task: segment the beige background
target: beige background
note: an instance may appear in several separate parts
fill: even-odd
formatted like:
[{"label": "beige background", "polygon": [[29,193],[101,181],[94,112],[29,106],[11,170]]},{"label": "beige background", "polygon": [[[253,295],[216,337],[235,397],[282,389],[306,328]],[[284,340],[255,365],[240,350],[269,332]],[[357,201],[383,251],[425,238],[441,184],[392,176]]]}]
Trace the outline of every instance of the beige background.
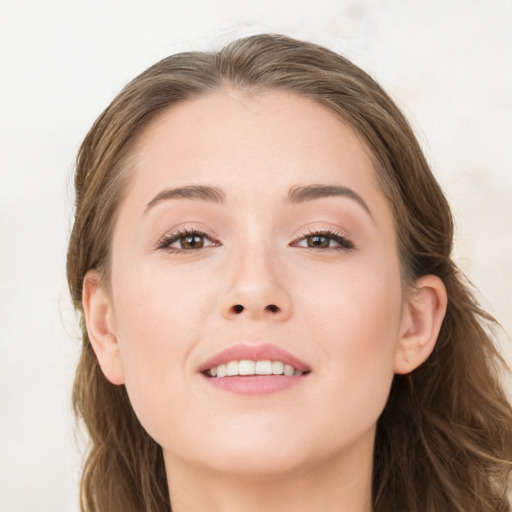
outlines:
[{"label": "beige background", "polygon": [[[348,56],[376,77],[404,109],[414,126],[454,208],[458,226],[455,252],[458,262],[481,291],[481,300],[510,333],[512,327],[512,2],[508,0],[285,0],[146,1],[122,0],[0,0],[0,512],[38,511],[43,512],[77,511],[77,484],[80,459],[75,443],[69,396],[78,346],[77,331],[66,290],[64,267],[71,208],[70,176],[75,150],[96,116],[130,78],[158,59],[180,50],[218,47],[237,36],[264,31],[280,32],[323,43]],[[502,342],[510,360],[507,337],[502,335]]]}]

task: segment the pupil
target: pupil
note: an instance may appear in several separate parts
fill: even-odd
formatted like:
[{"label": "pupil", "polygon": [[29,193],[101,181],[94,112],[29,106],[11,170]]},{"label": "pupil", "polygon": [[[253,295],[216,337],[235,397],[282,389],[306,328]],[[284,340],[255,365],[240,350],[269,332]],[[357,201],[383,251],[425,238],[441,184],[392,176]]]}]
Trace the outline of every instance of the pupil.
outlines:
[{"label": "pupil", "polygon": [[195,248],[199,248],[203,246],[203,239],[201,236],[197,235],[190,235],[185,237],[184,237],[182,241],[182,247],[190,249]]},{"label": "pupil", "polygon": [[324,236],[322,236],[316,235],[318,236],[313,236],[308,238],[308,246],[311,247],[316,247],[325,248],[329,247],[329,241],[328,237]]}]

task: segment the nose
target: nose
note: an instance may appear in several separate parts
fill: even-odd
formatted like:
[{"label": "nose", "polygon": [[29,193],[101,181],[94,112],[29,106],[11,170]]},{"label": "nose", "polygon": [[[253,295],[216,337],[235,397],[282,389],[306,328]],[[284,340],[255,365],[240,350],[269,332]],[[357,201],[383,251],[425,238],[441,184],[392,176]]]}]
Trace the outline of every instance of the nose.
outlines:
[{"label": "nose", "polygon": [[283,321],[288,319],[292,312],[292,301],[289,291],[290,285],[284,272],[279,267],[278,260],[270,251],[260,250],[248,250],[241,254],[234,255],[235,262],[230,267],[227,277],[228,286],[224,296],[221,301],[222,315],[231,321],[240,318],[249,318],[254,320],[271,319],[275,321]]}]

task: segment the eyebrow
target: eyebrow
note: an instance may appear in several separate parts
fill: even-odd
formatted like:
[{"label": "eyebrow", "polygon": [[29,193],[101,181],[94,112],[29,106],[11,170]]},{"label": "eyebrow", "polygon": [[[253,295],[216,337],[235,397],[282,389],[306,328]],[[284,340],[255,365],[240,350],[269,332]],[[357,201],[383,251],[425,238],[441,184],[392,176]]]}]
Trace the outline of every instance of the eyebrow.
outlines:
[{"label": "eyebrow", "polygon": [[[297,204],[322,198],[341,196],[349,198],[359,203],[368,214],[373,217],[369,207],[360,195],[350,188],[339,185],[314,184],[305,186],[295,186],[290,189],[285,200],[285,204]],[[217,204],[221,204],[225,203],[226,197],[224,192],[220,189],[216,187],[200,185],[188,185],[186,186],[165,189],[156,195],[146,206],[144,213],[156,205],[164,201],[174,199],[196,199]]]},{"label": "eyebrow", "polygon": [[175,199],[197,199],[218,204],[221,204],[225,202],[225,194],[221,189],[209,186],[193,185],[166,189],[157,194],[146,206],[144,214],[155,205],[166,200]]},{"label": "eyebrow", "polygon": [[355,201],[373,218],[371,211],[366,203],[361,196],[351,189],[340,185],[312,184],[314,185],[302,186],[298,186],[291,188],[287,196],[286,203],[296,204],[317,199],[338,196],[346,197]]}]

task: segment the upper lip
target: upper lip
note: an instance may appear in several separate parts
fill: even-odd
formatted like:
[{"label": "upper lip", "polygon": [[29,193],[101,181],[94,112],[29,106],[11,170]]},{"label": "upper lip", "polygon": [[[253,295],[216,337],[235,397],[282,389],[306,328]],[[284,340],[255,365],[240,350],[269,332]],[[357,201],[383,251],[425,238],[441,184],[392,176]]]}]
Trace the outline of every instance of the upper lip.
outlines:
[{"label": "upper lip", "polygon": [[208,370],[221,364],[225,364],[231,361],[248,360],[258,361],[262,360],[281,361],[285,364],[291,365],[296,370],[303,372],[310,371],[310,368],[305,363],[282,348],[272,344],[265,344],[251,345],[242,343],[230,347],[218,353],[204,363],[199,368],[199,372],[203,372]]}]

